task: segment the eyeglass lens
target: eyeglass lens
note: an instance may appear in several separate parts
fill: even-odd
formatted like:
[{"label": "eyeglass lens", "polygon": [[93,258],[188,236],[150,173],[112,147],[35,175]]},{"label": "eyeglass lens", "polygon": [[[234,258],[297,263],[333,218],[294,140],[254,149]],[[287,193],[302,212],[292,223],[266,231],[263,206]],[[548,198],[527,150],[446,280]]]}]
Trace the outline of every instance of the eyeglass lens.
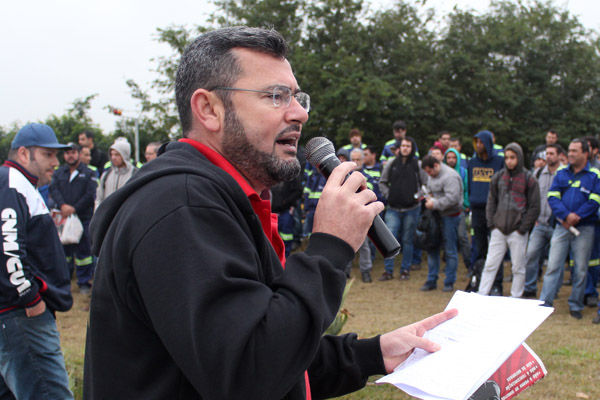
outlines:
[{"label": "eyeglass lens", "polygon": [[[280,106],[282,105],[289,106],[291,102],[292,92],[290,88],[284,87],[276,87],[273,91],[273,102],[275,106]],[[309,95],[303,92],[296,92],[293,96],[304,109],[308,112],[310,109],[310,99]]]}]

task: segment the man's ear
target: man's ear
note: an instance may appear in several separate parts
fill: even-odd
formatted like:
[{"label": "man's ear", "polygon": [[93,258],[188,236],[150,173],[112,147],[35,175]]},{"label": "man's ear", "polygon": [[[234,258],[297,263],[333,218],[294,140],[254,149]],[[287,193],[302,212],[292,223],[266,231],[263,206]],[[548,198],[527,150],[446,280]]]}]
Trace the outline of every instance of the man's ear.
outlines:
[{"label": "man's ear", "polygon": [[224,115],[224,107],[220,98],[213,92],[208,91],[205,89],[197,89],[193,94],[191,98],[191,110],[195,121],[193,123],[197,123],[203,126],[207,130],[211,132],[219,132],[222,127]]},{"label": "man's ear", "polygon": [[30,159],[31,154],[30,154],[33,150],[33,148],[29,149],[23,146],[22,146],[17,149],[17,160],[15,160],[25,168],[28,167]]}]

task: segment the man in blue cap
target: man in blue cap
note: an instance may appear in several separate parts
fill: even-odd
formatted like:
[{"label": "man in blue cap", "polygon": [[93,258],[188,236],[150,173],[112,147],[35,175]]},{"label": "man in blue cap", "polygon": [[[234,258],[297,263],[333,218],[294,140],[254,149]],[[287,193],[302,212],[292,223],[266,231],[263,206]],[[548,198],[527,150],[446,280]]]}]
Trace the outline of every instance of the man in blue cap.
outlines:
[{"label": "man in blue cap", "polygon": [[0,263],[6,267],[0,268],[0,315],[3,333],[0,337],[0,347],[4,350],[0,362],[0,398],[33,399],[37,398],[72,399],[55,320],[55,311],[68,311],[72,305],[69,275],[64,253],[53,221],[46,205],[37,188],[50,183],[55,169],[59,164],[57,157],[58,149],[69,147],[59,143],[53,130],[48,125],[33,123],[25,126],[18,132],[12,142],[7,161],[0,168],[0,216],[2,220],[3,248],[0,258]]}]

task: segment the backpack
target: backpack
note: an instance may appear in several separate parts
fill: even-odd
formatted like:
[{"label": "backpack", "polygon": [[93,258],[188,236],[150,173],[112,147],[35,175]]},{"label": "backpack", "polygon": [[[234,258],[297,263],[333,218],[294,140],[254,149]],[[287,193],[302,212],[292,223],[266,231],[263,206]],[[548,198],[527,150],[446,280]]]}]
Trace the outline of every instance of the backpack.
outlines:
[{"label": "backpack", "polygon": [[441,246],[442,240],[441,216],[437,210],[428,209],[422,206],[420,218],[415,232],[414,245],[423,250],[433,250],[438,248]]}]

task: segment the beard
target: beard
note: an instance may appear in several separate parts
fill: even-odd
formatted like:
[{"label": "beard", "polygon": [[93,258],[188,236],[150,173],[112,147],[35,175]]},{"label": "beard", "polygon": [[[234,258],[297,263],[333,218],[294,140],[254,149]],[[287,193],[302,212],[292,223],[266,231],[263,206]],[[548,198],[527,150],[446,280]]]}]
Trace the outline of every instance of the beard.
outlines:
[{"label": "beard", "polygon": [[[281,182],[291,181],[297,178],[301,171],[301,166],[297,158],[290,160],[282,160],[275,155],[275,143],[273,145],[273,151],[270,153],[264,152],[256,148],[254,144],[249,141],[244,128],[235,111],[230,108],[226,113],[224,123],[224,133],[221,145],[224,156],[241,171],[249,177],[267,187],[271,187]],[[292,131],[299,131],[300,127],[293,125],[278,133],[276,141],[283,135]]]}]

